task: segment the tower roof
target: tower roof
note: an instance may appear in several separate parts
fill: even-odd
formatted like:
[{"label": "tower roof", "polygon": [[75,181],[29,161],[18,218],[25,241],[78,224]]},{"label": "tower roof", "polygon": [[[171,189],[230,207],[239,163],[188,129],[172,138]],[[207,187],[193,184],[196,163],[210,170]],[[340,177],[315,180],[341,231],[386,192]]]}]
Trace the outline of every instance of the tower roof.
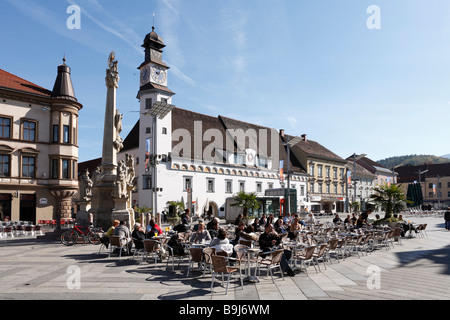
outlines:
[{"label": "tower roof", "polygon": [[163,39],[155,32],[155,28],[153,25],[152,30],[152,31],[145,36],[144,42],[142,46],[143,47],[145,48],[149,46],[149,45],[157,48],[160,49],[164,47],[165,47],[165,45]]},{"label": "tower roof", "polygon": [[52,92],[51,96],[55,98],[60,98],[72,100],[77,101],[73,87],[72,81],[70,76],[71,70],[65,63],[65,57],[62,64],[58,66],[58,71],[57,76]]}]

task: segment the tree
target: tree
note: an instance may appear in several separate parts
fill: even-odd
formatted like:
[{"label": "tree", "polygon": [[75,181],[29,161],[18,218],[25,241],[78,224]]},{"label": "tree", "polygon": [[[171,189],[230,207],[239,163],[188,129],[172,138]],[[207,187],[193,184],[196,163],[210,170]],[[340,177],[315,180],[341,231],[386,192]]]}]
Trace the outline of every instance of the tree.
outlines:
[{"label": "tree", "polygon": [[385,184],[374,188],[374,193],[370,197],[371,201],[376,204],[380,205],[382,210],[385,210],[385,215],[384,220],[391,218],[393,213],[400,212],[405,206],[407,201],[406,196],[400,186],[395,184],[389,185]]},{"label": "tree", "polygon": [[180,201],[169,201],[167,202],[169,205],[168,220],[170,224],[174,226],[176,223],[180,218],[179,212],[180,214],[184,209],[185,207],[184,202]]},{"label": "tree", "polygon": [[246,193],[243,191],[241,191],[235,195],[233,199],[237,202],[234,203],[230,205],[233,206],[241,207],[242,209],[243,215],[245,219],[248,215],[248,213],[249,209],[254,210],[258,210],[260,207],[260,203],[257,199],[257,197],[256,193]]}]

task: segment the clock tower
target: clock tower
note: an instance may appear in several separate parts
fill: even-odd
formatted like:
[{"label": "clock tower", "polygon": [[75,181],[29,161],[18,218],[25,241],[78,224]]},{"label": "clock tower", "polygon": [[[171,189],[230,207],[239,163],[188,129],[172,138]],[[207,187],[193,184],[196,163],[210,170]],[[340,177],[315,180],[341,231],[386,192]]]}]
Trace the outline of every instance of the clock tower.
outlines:
[{"label": "clock tower", "polygon": [[172,122],[171,111],[173,107],[171,100],[174,93],[167,87],[169,67],[163,61],[163,49],[165,45],[161,37],[156,32],[153,26],[152,31],[146,35],[142,46],[145,50],[145,57],[144,61],[138,68],[140,71],[140,87],[137,97],[140,103],[139,159],[144,159],[138,169],[140,178],[139,195],[139,204],[153,208],[155,218],[157,212],[161,212],[166,204],[158,203],[158,196],[163,192],[160,179],[158,179],[158,172],[164,171],[164,167],[170,166],[170,159],[172,144]]}]

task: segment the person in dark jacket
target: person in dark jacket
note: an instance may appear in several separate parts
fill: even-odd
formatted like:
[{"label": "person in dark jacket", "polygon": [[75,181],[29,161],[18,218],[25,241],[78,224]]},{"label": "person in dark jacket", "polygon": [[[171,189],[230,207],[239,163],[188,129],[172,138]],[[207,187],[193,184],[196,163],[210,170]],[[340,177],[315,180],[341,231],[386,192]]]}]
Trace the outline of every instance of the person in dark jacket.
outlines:
[{"label": "person in dark jacket", "polygon": [[450,207],[448,207],[446,212],[444,214],[445,226],[446,230],[450,230]]},{"label": "person in dark jacket", "polygon": [[[269,223],[270,224],[266,224],[264,233],[260,235],[259,240],[259,244],[260,248],[263,252],[263,257],[265,252],[274,251],[279,246],[281,241],[281,237],[275,232],[274,233],[273,225]],[[280,263],[282,270],[286,272],[290,276],[294,276],[295,274],[289,265],[288,261],[293,253],[289,250],[284,250],[284,252]]]},{"label": "person in dark jacket", "polygon": [[136,249],[143,249],[144,247],[143,240],[147,239],[146,238],[143,229],[139,223],[136,223],[134,227],[134,229],[132,233],[132,239]]}]

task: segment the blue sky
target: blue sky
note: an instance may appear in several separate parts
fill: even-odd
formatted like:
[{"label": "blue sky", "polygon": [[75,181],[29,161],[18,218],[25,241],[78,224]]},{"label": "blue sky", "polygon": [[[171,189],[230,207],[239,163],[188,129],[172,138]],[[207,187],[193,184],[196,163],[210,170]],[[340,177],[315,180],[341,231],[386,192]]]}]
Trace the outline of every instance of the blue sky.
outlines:
[{"label": "blue sky", "polygon": [[[164,61],[169,65],[169,88],[176,93],[172,102],[178,107],[214,116],[221,115],[286,131],[293,135],[305,134],[342,157],[364,153],[374,160],[395,156],[413,154],[450,154],[450,116],[450,2],[446,0],[338,0],[245,0],[148,0],[144,1],[92,0],[0,0],[0,39],[0,68],[52,90],[56,72],[64,54],[70,67],[76,95],[84,107],[80,112],[79,162],[101,157],[104,111],[106,98],[105,73],[109,53],[114,49],[119,65],[120,80],[117,95],[117,108],[124,114],[122,138],[126,136],[138,119],[138,103],[139,73],[137,69],[145,57],[141,45],[146,34],[152,30],[154,12],[156,31],[165,41]],[[80,29],[68,29],[66,23],[71,14],[65,11],[71,5],[77,5],[81,10]],[[367,24],[373,13],[366,10],[372,5],[378,6],[380,14],[380,29],[368,29]]]}]

